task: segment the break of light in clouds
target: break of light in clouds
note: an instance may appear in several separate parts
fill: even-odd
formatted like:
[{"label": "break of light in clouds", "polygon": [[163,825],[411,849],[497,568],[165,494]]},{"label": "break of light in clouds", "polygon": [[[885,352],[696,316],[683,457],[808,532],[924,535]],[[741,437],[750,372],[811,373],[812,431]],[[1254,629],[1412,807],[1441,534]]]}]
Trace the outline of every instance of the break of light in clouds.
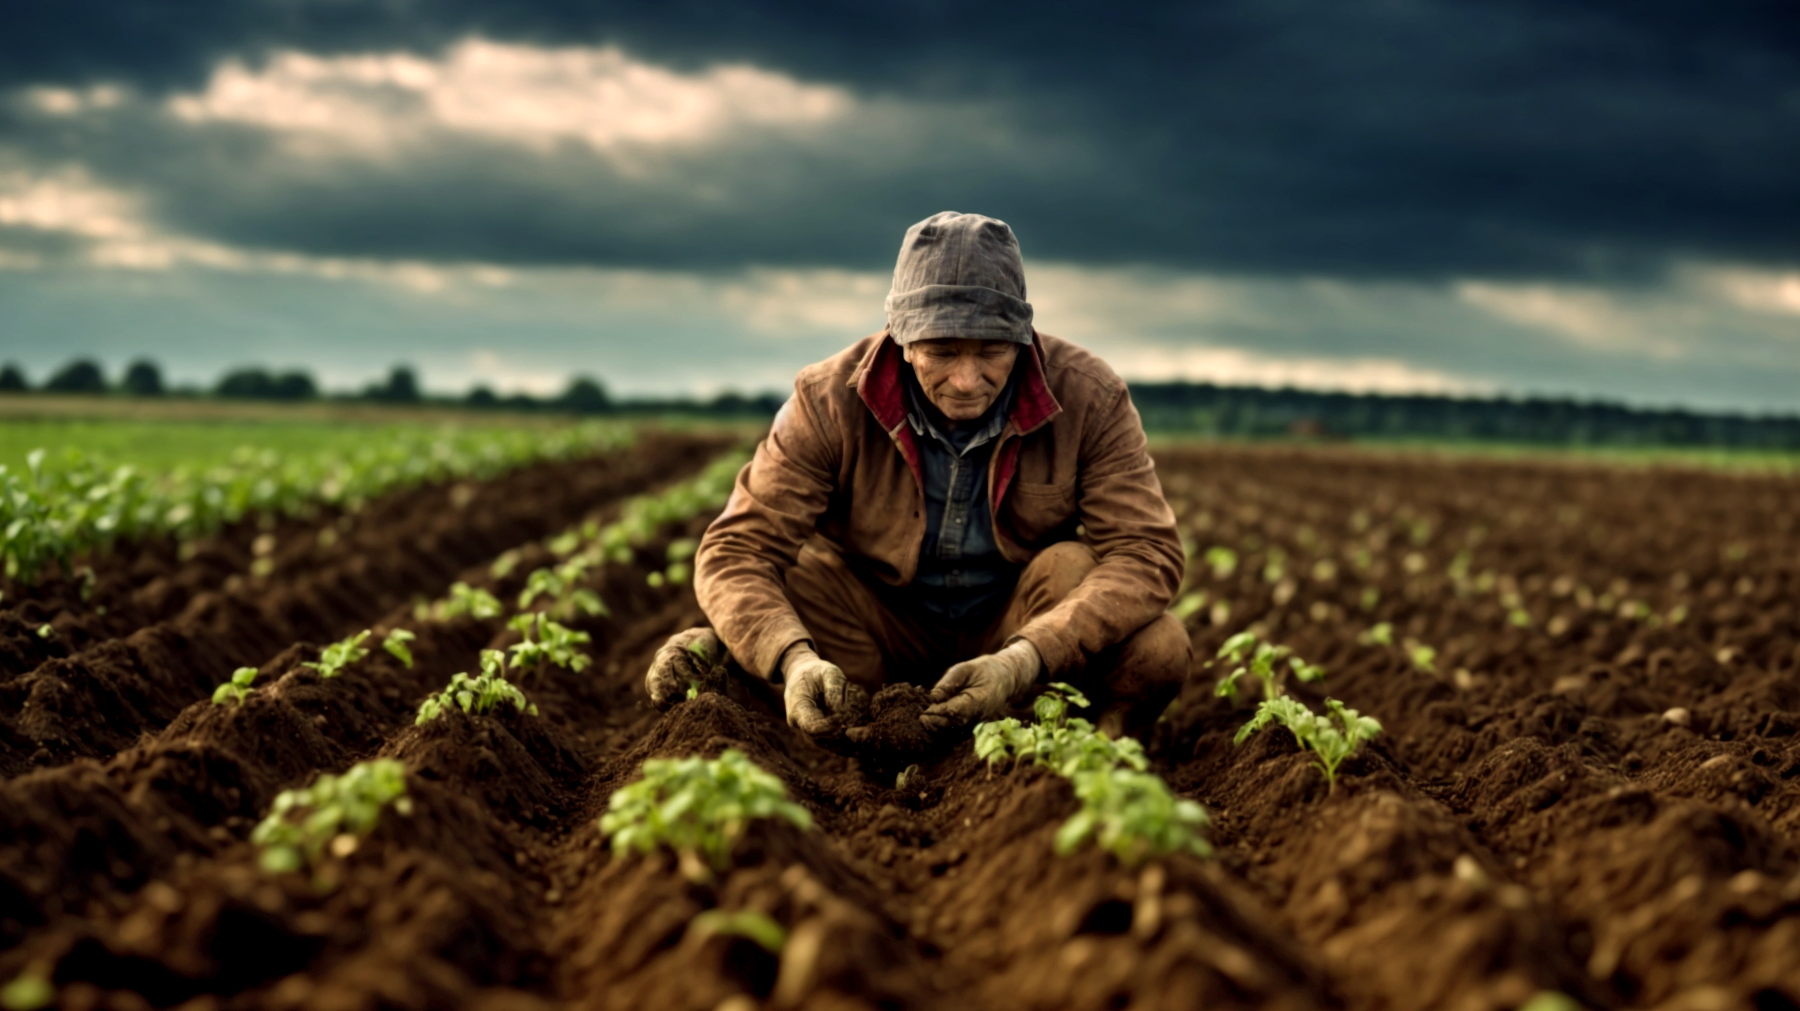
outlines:
[{"label": "break of light in clouds", "polygon": [[[1519,0],[1471,9],[1433,3],[1358,13],[1226,3],[1202,16],[1154,6],[1132,14],[1159,32],[1083,30],[1047,14],[1034,47],[998,49],[932,29],[930,14],[835,27],[778,5],[743,12],[733,32],[675,4],[660,14],[552,14],[533,0],[511,8],[510,29],[458,30],[455,10],[430,7],[405,24],[362,10],[335,40],[268,15],[266,32],[240,35],[264,10],[253,2],[198,34],[145,42],[67,39],[9,57],[0,99],[0,352],[40,376],[75,354],[99,355],[114,368],[147,353],[195,383],[247,361],[311,368],[330,385],[353,386],[401,359],[419,364],[430,387],[450,391],[478,381],[541,393],[584,371],[629,394],[782,389],[797,368],[880,326],[890,258],[907,223],[946,207],[1007,218],[1020,235],[1040,327],[1098,350],[1125,376],[1391,392],[1545,393],[1748,410],[1800,410],[1800,255],[1780,213],[1800,203],[1792,174],[1767,172],[1800,134],[1799,112],[1770,98],[1770,80],[1800,81],[1793,59],[1750,22],[1572,15]],[[1677,52],[1699,35],[1712,47],[1681,83],[1631,52]],[[1493,39],[1439,59],[1443,37]]]},{"label": "break of light in clouds", "polygon": [[178,95],[169,101],[170,112],[183,121],[240,123],[275,131],[298,153],[347,153],[394,157],[435,131],[477,134],[544,152],[574,141],[598,152],[624,154],[633,146],[660,147],[699,145],[739,128],[764,130],[823,123],[844,115],[854,104],[842,89],[806,84],[750,66],[721,66],[688,76],[632,59],[615,47],[546,49],[473,40],[462,41],[437,61],[396,53],[319,58],[292,51],[277,53],[258,71],[232,61],[216,70],[202,93]]}]

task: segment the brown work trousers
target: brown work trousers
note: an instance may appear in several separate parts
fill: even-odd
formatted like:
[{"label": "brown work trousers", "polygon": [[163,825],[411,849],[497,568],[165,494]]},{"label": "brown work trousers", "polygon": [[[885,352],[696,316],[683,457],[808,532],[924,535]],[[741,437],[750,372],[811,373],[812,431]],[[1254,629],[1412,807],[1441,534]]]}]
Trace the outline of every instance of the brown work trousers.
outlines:
[{"label": "brown work trousers", "polygon": [[[839,666],[850,680],[872,693],[890,682],[903,681],[932,686],[952,664],[996,651],[1024,625],[1059,604],[1100,562],[1094,550],[1078,542],[1060,542],[1038,553],[1022,571],[1012,595],[998,616],[982,627],[955,628],[903,603],[904,590],[865,582],[829,544],[814,540],[805,545],[786,577],[785,592],[822,658]],[[1191,663],[1191,640],[1179,620],[1165,612],[1119,643],[1089,658],[1083,669],[1059,676],[1086,692],[1111,729],[1140,736],[1179,690]]]}]

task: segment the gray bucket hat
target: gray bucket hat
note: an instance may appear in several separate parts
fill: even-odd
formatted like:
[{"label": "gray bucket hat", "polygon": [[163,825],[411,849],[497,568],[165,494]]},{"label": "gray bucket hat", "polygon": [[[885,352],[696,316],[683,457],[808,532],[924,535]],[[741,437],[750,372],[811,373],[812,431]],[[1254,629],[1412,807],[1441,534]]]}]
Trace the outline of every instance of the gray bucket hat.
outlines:
[{"label": "gray bucket hat", "polygon": [[1031,343],[1033,311],[1027,300],[1020,250],[1013,232],[1005,222],[981,215],[944,211],[918,222],[907,230],[894,272],[892,288],[885,302],[890,334],[898,344],[941,338],[967,338]]}]

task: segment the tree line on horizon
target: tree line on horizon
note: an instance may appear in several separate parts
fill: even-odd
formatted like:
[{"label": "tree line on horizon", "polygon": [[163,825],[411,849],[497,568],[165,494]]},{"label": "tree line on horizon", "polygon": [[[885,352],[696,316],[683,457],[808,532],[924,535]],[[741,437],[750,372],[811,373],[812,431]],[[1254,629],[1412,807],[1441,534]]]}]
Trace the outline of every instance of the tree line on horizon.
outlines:
[{"label": "tree line on horizon", "polygon": [[34,387],[17,363],[0,363],[0,395],[36,392],[79,395],[122,395],[138,397],[211,397],[216,399],[297,403],[311,401],[358,401],[402,405],[458,406],[481,410],[547,411],[582,414],[686,412],[738,417],[772,417],[785,398],[771,394],[749,395],[727,392],[707,400],[679,399],[637,399],[616,402],[598,380],[586,375],[576,375],[560,393],[542,397],[520,392],[501,394],[480,383],[459,397],[424,392],[414,368],[396,364],[386,375],[353,392],[324,391],[309,372],[298,369],[279,371],[257,366],[238,367],[226,372],[212,386],[172,386],[165,381],[160,367],[149,358],[131,361],[116,382],[109,379],[101,365],[90,359],[76,359],[50,375],[41,386]]},{"label": "tree line on horizon", "polygon": [[[1620,404],[1559,398],[1468,398],[1437,395],[1361,394],[1179,382],[1159,383],[1131,382],[1131,395],[1150,433],[1238,438],[1282,437],[1490,442],[1570,446],[1733,448],[1784,451],[1800,450],[1800,416],[1635,408]],[[707,399],[678,398],[614,400],[599,380],[577,375],[558,395],[500,394],[480,383],[459,397],[425,393],[413,368],[400,364],[354,393],[325,393],[305,370],[276,371],[254,366],[231,369],[209,388],[167,386],[158,365],[147,359],[134,360],[114,383],[97,363],[83,358],[65,365],[35,389],[62,394],[118,394],[143,397],[192,396],[283,402],[335,400],[500,410],[636,415],[683,413],[736,418],[772,418],[786,398],[774,393],[747,395],[729,392]],[[0,395],[34,390],[16,363],[0,364]]]}]

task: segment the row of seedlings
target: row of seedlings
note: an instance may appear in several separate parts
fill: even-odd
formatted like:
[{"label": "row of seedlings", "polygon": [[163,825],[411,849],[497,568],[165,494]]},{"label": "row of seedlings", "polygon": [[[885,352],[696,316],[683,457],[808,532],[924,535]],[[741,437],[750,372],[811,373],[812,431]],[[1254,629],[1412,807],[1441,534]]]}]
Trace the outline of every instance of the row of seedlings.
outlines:
[{"label": "row of seedlings", "polygon": [[105,551],[122,540],[168,533],[188,541],[250,516],[305,517],[323,507],[354,510],[374,497],[399,488],[448,479],[485,479],[526,464],[593,454],[627,446],[636,438],[633,427],[612,423],[590,423],[562,429],[492,428],[391,429],[347,452],[284,454],[245,447],[221,464],[151,475],[129,465],[107,466],[71,450],[54,462],[42,448],[29,454],[23,471],[0,464],[0,557],[7,577],[29,585],[56,564],[71,572],[75,557]]}]

